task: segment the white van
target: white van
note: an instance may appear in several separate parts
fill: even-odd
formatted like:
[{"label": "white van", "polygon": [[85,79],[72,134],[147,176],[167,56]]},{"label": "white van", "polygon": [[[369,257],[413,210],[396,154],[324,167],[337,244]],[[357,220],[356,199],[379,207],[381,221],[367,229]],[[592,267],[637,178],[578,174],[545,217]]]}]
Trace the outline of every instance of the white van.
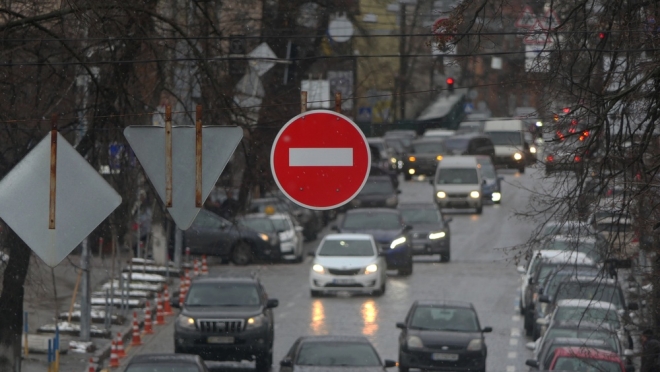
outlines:
[{"label": "white van", "polygon": [[483,209],[481,190],[482,192],[483,179],[475,156],[447,156],[442,159],[438,165],[433,183],[434,187],[434,199],[439,208],[475,208],[477,214],[481,214]]},{"label": "white van", "polygon": [[508,168],[517,168],[520,173],[524,173],[526,164],[529,160],[525,158],[528,151],[524,138],[524,124],[522,120],[516,119],[499,119],[486,121],[484,128],[484,133],[490,137],[495,147],[494,165],[499,166],[504,166]]}]

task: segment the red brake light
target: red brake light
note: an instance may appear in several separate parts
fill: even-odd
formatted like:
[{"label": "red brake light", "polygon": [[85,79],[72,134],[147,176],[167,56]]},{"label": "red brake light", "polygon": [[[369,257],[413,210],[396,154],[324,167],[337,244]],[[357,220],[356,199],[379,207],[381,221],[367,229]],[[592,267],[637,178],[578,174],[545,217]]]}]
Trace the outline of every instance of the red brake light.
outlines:
[{"label": "red brake light", "polygon": [[589,131],[584,131],[583,134],[584,137],[588,137],[589,135]]},{"label": "red brake light", "polygon": [[579,138],[579,141],[584,141],[585,138],[582,134]]},{"label": "red brake light", "polygon": [[564,109],[563,107],[563,112],[566,114],[570,113],[571,109],[570,111],[570,108],[566,107]]},{"label": "red brake light", "polygon": [[576,132],[575,128],[570,128],[569,131],[569,133],[575,133]]}]

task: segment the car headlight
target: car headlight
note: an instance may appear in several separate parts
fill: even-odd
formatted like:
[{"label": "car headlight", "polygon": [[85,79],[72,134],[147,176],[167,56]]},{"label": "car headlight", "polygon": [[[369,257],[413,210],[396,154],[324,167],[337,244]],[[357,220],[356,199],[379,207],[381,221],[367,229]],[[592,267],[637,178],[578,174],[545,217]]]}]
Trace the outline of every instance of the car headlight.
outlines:
[{"label": "car headlight", "polygon": [[477,191],[473,191],[471,192],[470,193],[470,197],[476,199],[480,197],[480,193]]},{"label": "car headlight", "polygon": [[377,264],[371,264],[367,266],[366,267],[364,271],[365,274],[370,274],[374,273],[378,271],[378,268]]},{"label": "car headlight", "polygon": [[480,339],[474,339],[470,341],[467,347],[467,350],[470,351],[477,351],[482,349],[482,340]]},{"label": "car headlight", "polygon": [[406,238],[404,237],[400,237],[395,239],[391,242],[390,247],[391,249],[395,248],[400,245],[405,243],[406,242]]},{"label": "car headlight", "polygon": [[193,318],[182,315],[177,316],[177,323],[179,327],[189,329],[194,329],[196,328],[195,324],[195,320]]},{"label": "car headlight", "polygon": [[436,160],[439,161],[443,160],[443,156],[442,155],[438,155],[437,157],[436,155]]},{"label": "car headlight", "polygon": [[324,274],[325,273],[325,269],[322,265],[316,264],[314,264],[312,268],[313,271],[320,274]]},{"label": "car headlight", "polygon": [[419,349],[424,348],[424,346],[422,340],[417,336],[409,336],[407,340],[407,344],[408,348],[413,349]]},{"label": "car headlight", "polygon": [[397,163],[397,159],[393,157],[390,159],[391,164],[392,163],[395,164]]},{"label": "car headlight", "polygon": [[261,233],[259,233],[259,237],[264,241],[268,242],[269,240],[269,236],[265,234]]},{"label": "car headlight", "polygon": [[535,154],[537,151],[536,147],[532,146],[530,146],[530,153]]},{"label": "car headlight", "polygon": [[492,201],[496,202],[501,200],[501,193],[499,192],[493,192],[492,195]]},{"label": "car headlight", "polygon": [[415,169],[412,169],[412,168],[408,170],[408,172],[410,175],[414,175],[415,173]]},{"label": "car headlight", "polygon": [[517,152],[513,154],[513,158],[516,160],[521,160],[522,158],[522,154],[518,152]]},{"label": "car headlight", "polygon": [[389,206],[393,206],[397,204],[397,197],[395,196],[393,196],[387,199],[386,200],[386,205]]},{"label": "car headlight", "polygon": [[438,191],[436,194],[436,196],[440,199],[446,198],[447,197],[446,193],[442,191]]},{"label": "car headlight", "polygon": [[265,315],[261,314],[247,319],[245,329],[253,329],[261,327],[265,322],[266,318]]},{"label": "car headlight", "polygon": [[446,235],[446,233],[442,231],[438,232],[434,232],[429,234],[428,238],[432,240],[440,239],[445,237]]}]

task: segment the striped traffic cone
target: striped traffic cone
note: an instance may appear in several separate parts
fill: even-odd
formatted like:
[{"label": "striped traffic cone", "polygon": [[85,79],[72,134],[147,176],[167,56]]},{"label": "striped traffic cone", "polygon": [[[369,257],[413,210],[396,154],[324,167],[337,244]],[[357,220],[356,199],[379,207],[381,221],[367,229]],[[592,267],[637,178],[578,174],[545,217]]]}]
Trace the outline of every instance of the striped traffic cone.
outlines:
[{"label": "striped traffic cone", "polygon": [[207,260],[206,255],[203,255],[202,258],[201,275],[208,275],[208,271]]},{"label": "striped traffic cone", "polygon": [[155,324],[157,325],[161,325],[165,324],[163,311],[162,302],[160,294],[161,293],[157,293],[157,305],[156,316],[156,320]]},{"label": "striped traffic cone", "polygon": [[[131,346],[138,346],[142,345],[141,340],[140,332],[137,317],[137,313],[138,312],[134,311],[133,316],[133,320],[132,339]],[[146,320],[145,322],[145,327],[146,325]]]},{"label": "striped traffic cone", "polygon": [[152,334],[154,333],[152,325],[152,318],[151,309],[149,301],[146,301],[144,312],[144,333],[147,334]]},{"label": "striped traffic cone", "polygon": [[123,358],[126,357],[126,354],[124,349],[123,338],[121,333],[119,332],[117,333],[116,350],[117,355],[119,358]]},{"label": "striped traffic cone", "polygon": [[185,271],[185,282],[186,287],[190,287],[191,283],[191,279],[189,270],[187,268]]},{"label": "striped traffic cone", "polygon": [[166,316],[170,316],[174,314],[172,308],[171,309],[170,297],[167,284],[164,284],[164,302],[163,306],[164,310],[164,315]]},{"label": "striped traffic cone", "polygon": [[193,277],[195,277],[199,276],[199,263],[198,259],[196,259],[194,260],[193,271]]},{"label": "striped traffic cone", "polygon": [[187,287],[188,286],[182,285],[179,294],[179,307],[182,308],[187,294]]},{"label": "striped traffic cone", "polygon": [[96,366],[93,358],[90,358],[89,361],[88,368],[88,372],[96,372]]},{"label": "striped traffic cone", "polygon": [[111,368],[117,368],[120,366],[119,362],[119,358],[117,354],[117,349],[116,344],[114,339],[110,342],[112,343],[111,350],[109,366]]}]

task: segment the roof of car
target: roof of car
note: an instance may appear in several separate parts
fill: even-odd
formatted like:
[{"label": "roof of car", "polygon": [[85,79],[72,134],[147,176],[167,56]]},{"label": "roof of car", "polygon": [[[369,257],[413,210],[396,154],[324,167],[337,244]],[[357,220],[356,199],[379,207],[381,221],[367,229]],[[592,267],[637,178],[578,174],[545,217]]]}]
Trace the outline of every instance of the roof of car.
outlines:
[{"label": "roof of car", "polygon": [[445,139],[444,138],[430,137],[426,137],[424,138],[420,138],[416,139],[412,142],[413,144],[428,143],[444,143]]},{"label": "roof of car", "polygon": [[560,347],[555,350],[555,357],[573,357],[589,359],[593,359],[617,362],[621,361],[618,355],[610,351],[600,349],[592,348],[588,348],[573,346],[568,347]]},{"label": "roof of car", "polygon": [[304,336],[300,337],[301,342],[342,342],[361,343],[370,344],[370,341],[366,337],[362,336],[353,336],[331,335],[317,335],[313,336]]},{"label": "roof of car", "polygon": [[606,341],[601,339],[574,338],[570,337],[558,337],[550,340],[550,344],[555,344],[553,345],[562,344],[568,346],[577,346],[581,345],[588,346],[607,346],[608,345]]},{"label": "roof of car", "polygon": [[191,364],[197,364],[200,358],[196,355],[186,354],[174,354],[170,353],[168,354],[144,354],[135,356],[130,360],[129,364],[136,364],[166,362],[187,362]]},{"label": "roof of car", "polygon": [[371,240],[372,236],[368,234],[346,233],[340,233],[336,234],[329,234],[324,237],[325,240]]},{"label": "roof of car", "polygon": [[551,237],[547,240],[553,240],[565,242],[580,242],[578,243],[585,242],[595,242],[596,238],[592,236],[579,236],[579,237],[567,235],[556,235]]},{"label": "roof of car", "polygon": [[382,213],[399,214],[398,210],[390,208],[355,208],[357,209],[353,209],[346,212],[347,216],[348,214],[369,213]]},{"label": "roof of car", "polygon": [[464,301],[444,300],[419,300],[414,302],[418,306],[423,306],[444,307],[461,308],[474,309],[472,303]]},{"label": "roof of car", "polygon": [[476,167],[477,162],[475,156],[445,156],[441,162],[440,160],[439,167],[458,166],[465,166]]},{"label": "roof of car", "polygon": [[571,307],[588,308],[611,309],[616,309],[615,305],[609,302],[602,301],[598,301],[587,299],[567,299],[565,300],[561,300],[557,302],[557,307]]},{"label": "roof of car", "polygon": [[212,276],[199,276],[193,279],[193,283],[224,283],[228,282],[241,283],[254,283],[259,282],[257,278],[247,275],[237,275],[235,274],[231,275],[227,274],[228,275]]},{"label": "roof of car", "polygon": [[544,256],[543,259],[545,263],[564,263],[573,262],[581,264],[593,264],[593,260],[589,258],[586,254],[582,252],[568,251],[564,251],[554,250],[555,254],[553,255]]},{"label": "roof of car", "polygon": [[[586,284],[595,282],[595,278],[593,277],[582,276],[578,276],[576,277],[570,278],[566,281],[569,282],[575,282],[584,283]],[[618,283],[616,279],[610,278],[606,278],[598,277],[597,279],[597,283],[595,284],[602,285],[609,285],[618,286],[619,283]]]},{"label": "roof of car", "polygon": [[559,328],[566,329],[594,330],[612,331],[611,327],[608,323],[602,322],[596,323],[588,321],[577,319],[579,320],[567,320],[557,321],[553,322],[549,329]]}]

